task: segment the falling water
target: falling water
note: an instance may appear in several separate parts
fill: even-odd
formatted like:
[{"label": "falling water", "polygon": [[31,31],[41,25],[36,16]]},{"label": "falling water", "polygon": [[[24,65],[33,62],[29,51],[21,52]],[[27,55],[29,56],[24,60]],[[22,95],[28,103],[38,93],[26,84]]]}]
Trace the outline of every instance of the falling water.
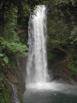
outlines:
[{"label": "falling water", "polygon": [[46,25],[46,18],[47,20],[46,13],[46,7],[44,5],[40,5],[36,7],[34,11],[30,16],[29,25],[28,33],[29,37],[28,44],[29,42],[29,53],[28,57],[27,70],[27,84],[36,83],[46,83],[48,80],[47,64],[47,60],[46,47],[46,34],[47,30]]}]

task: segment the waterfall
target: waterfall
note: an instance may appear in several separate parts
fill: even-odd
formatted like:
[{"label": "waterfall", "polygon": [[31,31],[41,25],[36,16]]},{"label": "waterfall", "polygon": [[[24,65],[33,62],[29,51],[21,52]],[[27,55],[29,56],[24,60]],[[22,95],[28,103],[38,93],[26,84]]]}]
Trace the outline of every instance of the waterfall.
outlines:
[{"label": "waterfall", "polygon": [[35,9],[33,13],[30,16],[29,23],[28,32],[28,36],[29,52],[28,57],[27,68],[27,72],[26,83],[28,86],[29,88],[29,84],[33,84],[32,83],[36,84],[36,83],[40,84],[40,83],[42,84],[47,82],[49,77],[48,75],[47,66],[47,61],[46,46],[46,35],[47,31],[46,24],[47,19],[46,14],[46,9],[45,5],[38,5]]}]

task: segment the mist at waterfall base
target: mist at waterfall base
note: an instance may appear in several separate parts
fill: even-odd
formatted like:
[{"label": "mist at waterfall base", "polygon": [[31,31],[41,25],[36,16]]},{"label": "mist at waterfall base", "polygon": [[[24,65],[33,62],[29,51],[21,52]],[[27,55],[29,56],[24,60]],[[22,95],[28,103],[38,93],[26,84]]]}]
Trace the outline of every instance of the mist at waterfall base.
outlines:
[{"label": "mist at waterfall base", "polygon": [[67,84],[63,84],[56,82],[50,82],[50,81],[47,68],[47,61],[46,44],[47,29],[46,25],[47,19],[46,12],[47,14],[46,7],[43,5],[38,5],[35,9],[33,13],[30,16],[29,24],[29,28],[28,32],[29,38],[28,42],[29,46],[29,52],[28,57],[27,68],[26,85],[26,90],[24,94],[24,103],[77,103],[77,87],[75,86],[74,86]]}]

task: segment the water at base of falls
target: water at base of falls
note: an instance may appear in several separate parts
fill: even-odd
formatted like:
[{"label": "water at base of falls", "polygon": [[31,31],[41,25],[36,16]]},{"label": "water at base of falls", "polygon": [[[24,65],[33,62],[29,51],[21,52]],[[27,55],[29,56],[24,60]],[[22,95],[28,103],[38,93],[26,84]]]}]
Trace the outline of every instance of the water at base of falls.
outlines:
[{"label": "water at base of falls", "polygon": [[63,83],[53,82],[51,83],[41,83],[43,84],[40,83],[28,85],[28,87],[25,93],[24,94],[23,102],[26,103],[77,103],[77,86],[75,85],[71,85]]},{"label": "water at base of falls", "polygon": [[[24,103],[77,103],[77,95],[72,94],[72,92],[70,92],[70,94],[56,91],[47,91],[49,90],[45,91],[38,91],[34,92],[36,91],[27,90],[24,96]],[[76,92],[77,94],[77,90],[73,90]],[[67,90],[66,91],[67,93]],[[71,91],[71,90],[70,89],[70,91]]]},{"label": "water at base of falls", "polygon": [[38,84],[43,84],[43,83],[45,84],[48,80],[49,78],[47,68],[47,61],[46,46],[46,30],[47,32],[46,27],[46,18],[47,20],[46,13],[46,7],[43,5],[38,5],[35,9],[33,13],[30,15],[29,26],[28,30],[29,40],[28,38],[29,50],[28,59],[27,66],[27,70],[26,85],[27,83],[26,87],[31,86],[31,83],[33,86],[33,84],[37,86],[37,84],[40,85]]}]

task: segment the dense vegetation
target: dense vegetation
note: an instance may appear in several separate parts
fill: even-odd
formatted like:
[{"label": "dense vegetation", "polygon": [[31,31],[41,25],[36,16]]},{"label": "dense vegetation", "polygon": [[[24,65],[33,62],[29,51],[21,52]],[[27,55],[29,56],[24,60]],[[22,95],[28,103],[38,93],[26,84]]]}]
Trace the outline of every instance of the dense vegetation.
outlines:
[{"label": "dense vegetation", "polygon": [[[8,80],[7,74],[9,70],[10,73],[11,71],[10,76],[13,70],[14,72],[16,68],[17,70],[17,66],[16,59],[19,57],[25,56],[27,55],[28,47],[27,43],[28,33],[28,22],[30,13],[33,9],[35,5],[40,4],[46,4],[48,7],[48,26],[47,44],[48,58],[49,68],[49,72],[51,72],[53,71],[54,78],[58,79],[62,79],[61,78],[66,81],[71,82],[71,80],[76,81],[77,81],[77,47],[76,49],[77,45],[77,1],[75,0],[0,0],[0,103],[11,103],[10,97],[11,92],[11,88],[9,84],[10,81],[11,83],[11,80]],[[53,65],[50,64],[54,63],[53,64]]]},{"label": "dense vegetation", "polygon": [[[28,10],[26,9],[28,9],[26,5],[24,1],[21,2],[21,1],[3,0],[1,0],[0,3],[0,103],[11,103],[10,98],[10,94],[11,92],[8,81],[8,76],[7,78],[8,74],[9,76],[8,71],[12,72],[11,71],[13,70],[13,72],[15,67],[16,69],[16,56],[19,56],[26,55],[27,49],[26,42],[26,38],[25,38],[27,34],[27,24],[26,20],[28,13],[27,14]],[[11,73],[10,72],[10,77],[9,78],[12,79],[12,73]],[[23,8],[22,4],[24,4],[25,5]],[[25,25],[24,23],[25,21]],[[24,9],[26,10],[23,10]]]}]

